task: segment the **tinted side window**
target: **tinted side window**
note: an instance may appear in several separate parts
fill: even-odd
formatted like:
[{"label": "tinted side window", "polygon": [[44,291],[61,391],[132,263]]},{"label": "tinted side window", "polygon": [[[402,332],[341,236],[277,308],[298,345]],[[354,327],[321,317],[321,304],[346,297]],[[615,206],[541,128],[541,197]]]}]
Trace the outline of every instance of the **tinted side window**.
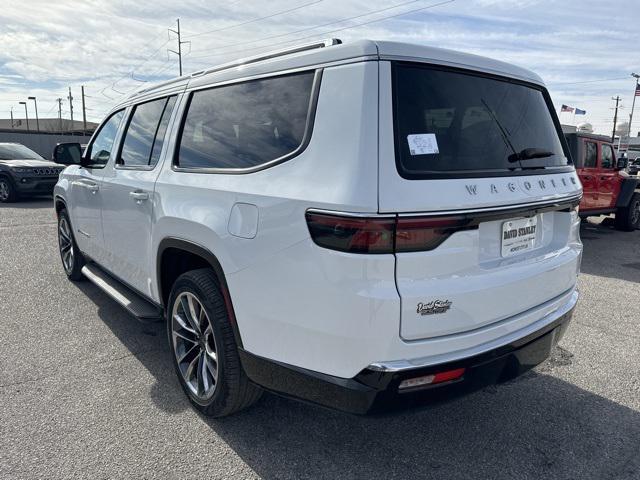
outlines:
[{"label": "tinted side window", "polygon": [[162,149],[166,132],[172,112],[176,102],[176,97],[174,96],[169,98],[166,105],[156,133],[154,142],[149,163],[150,166],[155,166],[159,159]]},{"label": "tinted side window", "polygon": [[90,163],[96,166],[102,165],[103,166],[108,162],[116,137],[119,126],[124,114],[124,110],[120,110],[107,119],[102,125],[98,133],[89,147],[86,153],[86,157],[90,159]]},{"label": "tinted side window", "polygon": [[593,142],[585,142],[585,146],[584,165],[585,168],[596,168],[597,164],[597,143]]},{"label": "tinted side window", "polygon": [[613,168],[613,151],[611,146],[606,144],[601,144],[602,154],[602,168],[609,168],[607,169]]},{"label": "tinted side window", "polygon": [[[150,161],[155,147],[156,138],[163,120],[168,100],[167,98],[163,98],[138,105],[134,108],[124,139],[122,149],[118,161],[119,165],[134,167],[150,165]],[[153,164],[156,162],[160,152],[168,118],[167,118],[162,132],[162,138],[160,141],[160,150],[157,151],[157,155]],[[175,101],[175,97],[171,98]]]},{"label": "tinted side window", "polygon": [[176,163],[182,168],[251,168],[277,159],[295,151],[302,144],[307,127],[307,117],[311,100],[314,71],[253,81],[193,92],[184,124]]}]

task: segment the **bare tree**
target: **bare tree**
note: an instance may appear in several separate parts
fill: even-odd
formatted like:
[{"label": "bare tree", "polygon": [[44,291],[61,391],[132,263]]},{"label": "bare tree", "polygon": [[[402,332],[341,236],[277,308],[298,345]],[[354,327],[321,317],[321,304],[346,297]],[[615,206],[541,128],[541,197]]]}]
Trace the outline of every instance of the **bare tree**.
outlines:
[{"label": "bare tree", "polygon": [[628,132],[629,124],[628,122],[622,122],[616,126],[615,134],[618,136],[626,136]]}]

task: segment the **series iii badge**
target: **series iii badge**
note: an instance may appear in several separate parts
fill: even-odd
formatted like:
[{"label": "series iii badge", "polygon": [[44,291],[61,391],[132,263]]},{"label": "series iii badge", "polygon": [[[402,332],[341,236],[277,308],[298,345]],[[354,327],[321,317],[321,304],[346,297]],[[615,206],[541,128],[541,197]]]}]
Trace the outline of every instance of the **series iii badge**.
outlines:
[{"label": "series iii badge", "polygon": [[417,308],[417,313],[424,315],[428,315],[439,314],[444,313],[450,309],[452,302],[448,300],[435,300],[428,303],[418,303]]}]

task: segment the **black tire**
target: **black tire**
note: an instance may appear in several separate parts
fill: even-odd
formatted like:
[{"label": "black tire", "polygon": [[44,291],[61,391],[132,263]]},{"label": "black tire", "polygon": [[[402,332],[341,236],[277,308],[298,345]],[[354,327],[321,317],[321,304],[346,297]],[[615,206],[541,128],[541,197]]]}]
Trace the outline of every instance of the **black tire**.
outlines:
[{"label": "black tire", "polygon": [[15,201],[19,198],[16,190],[11,180],[4,176],[0,176],[0,203],[10,203]]},{"label": "black tire", "polygon": [[636,193],[632,197],[627,207],[618,209],[615,215],[615,225],[616,229],[624,231],[633,231],[640,228],[640,194]]},{"label": "black tire", "polygon": [[[218,286],[217,278],[211,269],[198,269],[186,273],[180,276],[173,285],[166,311],[167,319],[167,331],[173,363],[181,386],[196,409],[205,415],[213,417],[225,417],[246,408],[258,401],[262,394],[262,390],[248,379],[241,365],[234,333],[223,297]],[[185,297],[188,303],[190,294],[199,303],[194,310],[199,323],[198,332],[193,335],[194,340],[187,340],[179,334],[196,331],[182,328],[183,325],[193,326],[188,319],[194,317],[189,315],[184,306]],[[205,382],[197,378],[194,383],[188,379],[191,367],[194,363],[198,366],[193,367],[200,376],[207,377],[207,383],[214,386],[209,398],[205,398]],[[208,350],[215,350],[215,378],[210,366],[200,362],[212,362]],[[180,316],[189,316],[181,321],[174,319],[174,311]],[[180,357],[188,359],[181,362],[178,360],[177,349]],[[205,318],[197,308],[203,309],[206,314]],[[211,338],[207,337],[207,329]]]},{"label": "black tire", "polygon": [[60,256],[65,273],[70,280],[79,281],[84,278],[81,271],[85,264],[85,260],[76,243],[68,214],[65,208],[58,213],[58,240]]}]

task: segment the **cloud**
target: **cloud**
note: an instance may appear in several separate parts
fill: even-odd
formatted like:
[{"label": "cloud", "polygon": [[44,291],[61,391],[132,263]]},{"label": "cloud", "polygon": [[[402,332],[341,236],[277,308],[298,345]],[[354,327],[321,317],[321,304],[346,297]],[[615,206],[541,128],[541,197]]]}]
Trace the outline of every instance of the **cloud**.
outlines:
[{"label": "cloud", "polygon": [[[31,0],[27,6],[12,1],[0,10],[0,21],[4,27],[0,34],[0,116],[8,116],[9,107],[35,92],[42,104],[55,106],[57,97],[66,98],[69,85],[78,99],[80,85],[86,86],[89,119],[98,120],[120,95],[150,81],[165,79],[178,74],[176,58],[166,50],[176,47],[174,36],[168,37],[167,28],[175,28],[175,18],[180,17],[184,38],[192,44],[185,46],[184,71],[193,71],[240,56],[284,45],[302,37],[319,38],[334,34],[346,41],[362,38],[393,39],[449,48],[496,58],[532,69],[548,82],[554,102],[573,104],[588,111],[587,119],[602,133],[609,131],[612,118],[610,97],[620,94],[629,110],[633,85],[629,73],[640,68],[640,55],[635,51],[640,39],[640,13],[635,0],[625,0],[616,5],[617,16],[613,22],[611,5],[602,1],[482,0],[457,0],[453,3],[420,11],[415,10],[433,4],[438,0],[418,0],[409,3],[401,0],[324,0],[315,4],[312,0],[278,0],[267,2],[247,0],[187,0],[177,3],[167,0],[149,2],[129,0],[106,1],[88,0],[82,2]],[[611,78],[620,79],[589,83],[574,83]],[[384,18],[411,11],[402,17]]]}]

